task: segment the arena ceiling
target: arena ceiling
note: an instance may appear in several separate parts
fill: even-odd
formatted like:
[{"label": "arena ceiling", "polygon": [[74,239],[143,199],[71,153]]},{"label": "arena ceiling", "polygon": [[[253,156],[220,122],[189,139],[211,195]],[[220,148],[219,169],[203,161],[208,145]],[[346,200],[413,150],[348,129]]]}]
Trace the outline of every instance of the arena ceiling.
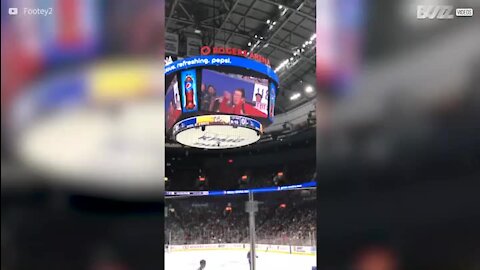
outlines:
[{"label": "arena ceiling", "polygon": [[315,0],[296,1],[264,0],[166,0],[166,32],[179,35],[179,56],[185,53],[186,49],[181,47],[187,37],[194,37],[201,38],[203,44],[220,46],[222,45],[245,49],[262,55],[270,59],[272,68],[276,70],[279,76],[281,94],[277,97],[276,113],[279,114],[293,109],[315,97]]}]

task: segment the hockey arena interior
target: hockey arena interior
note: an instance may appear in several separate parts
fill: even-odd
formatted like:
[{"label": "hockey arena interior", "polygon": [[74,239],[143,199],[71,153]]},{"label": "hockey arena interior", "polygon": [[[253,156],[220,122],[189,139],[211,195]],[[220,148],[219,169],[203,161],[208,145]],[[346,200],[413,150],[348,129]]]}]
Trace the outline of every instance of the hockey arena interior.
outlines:
[{"label": "hockey arena interior", "polygon": [[[219,1],[196,1],[197,7],[193,10],[186,1],[166,1],[167,73],[172,65],[180,69],[172,88],[166,90],[166,119],[167,123],[165,223],[165,269],[203,269],[200,263],[204,259],[205,269],[313,269],[316,265],[316,240],[315,129],[315,1],[301,1],[294,10],[270,1],[236,1],[233,6],[216,5]],[[176,131],[181,119],[198,115],[203,119],[212,114],[224,114],[236,117],[251,117],[262,125],[257,139],[245,140],[246,135],[236,127],[225,133],[209,125],[197,128],[199,142],[183,140]],[[215,71],[204,71],[208,66],[192,74],[193,78],[186,81],[181,68],[186,62],[203,60],[202,56],[211,54],[232,55],[253,59],[273,70],[265,76],[271,83],[262,78],[260,73],[248,73],[255,69],[247,62],[242,66],[214,66]],[[198,110],[192,113],[195,103],[185,109],[189,97],[181,93],[187,89],[186,85],[192,81],[197,84]],[[241,86],[245,102],[241,110],[237,110],[235,95]],[[166,77],[166,88],[172,83],[170,72]],[[238,142],[251,141],[239,147],[234,145]],[[256,79],[249,85],[251,76]],[[256,209],[250,214],[250,206]]]},{"label": "hockey arena interior", "polygon": [[[311,270],[316,268],[324,270],[479,269],[480,141],[480,45],[478,1],[460,0],[359,1],[355,0],[197,0],[7,1],[2,3],[1,92],[1,269],[96,270],[250,270]],[[425,3],[476,8],[475,15],[451,20],[418,19],[416,7]],[[15,16],[6,14],[13,2],[42,8],[58,3],[53,16]],[[168,74],[164,67],[192,58],[204,60],[223,60],[213,65],[192,61],[195,73]],[[219,141],[211,131],[244,137]],[[245,106],[235,110],[232,101],[245,99]],[[188,89],[184,96],[176,96],[175,89]],[[246,80],[240,88],[231,82]],[[247,90],[253,84],[263,87]]]}]

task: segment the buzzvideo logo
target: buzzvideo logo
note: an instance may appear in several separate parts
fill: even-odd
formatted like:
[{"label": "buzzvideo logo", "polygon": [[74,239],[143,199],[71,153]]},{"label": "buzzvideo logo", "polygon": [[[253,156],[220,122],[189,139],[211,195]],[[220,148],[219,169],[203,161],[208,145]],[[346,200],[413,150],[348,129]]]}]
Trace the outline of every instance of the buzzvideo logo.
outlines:
[{"label": "buzzvideo logo", "polygon": [[443,5],[418,5],[417,8],[417,19],[452,19],[456,16],[457,17],[472,17],[474,12],[472,8],[456,8],[456,10],[453,6]]},{"label": "buzzvideo logo", "polygon": [[420,5],[418,6],[417,7],[417,19],[452,19],[454,18],[453,11],[454,10],[453,6],[443,5]]}]

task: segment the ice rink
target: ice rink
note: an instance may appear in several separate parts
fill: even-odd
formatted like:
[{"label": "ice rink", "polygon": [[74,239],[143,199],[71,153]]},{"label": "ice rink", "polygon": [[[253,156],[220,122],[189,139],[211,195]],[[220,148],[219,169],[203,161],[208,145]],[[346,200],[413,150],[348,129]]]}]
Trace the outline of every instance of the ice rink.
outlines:
[{"label": "ice rink", "polygon": [[[249,266],[247,258],[247,251],[178,251],[165,254],[165,270],[198,270],[200,260],[206,260],[206,266],[205,270],[222,270],[226,269],[231,270],[249,270]],[[316,264],[316,257],[311,255],[297,255],[274,253],[258,252],[256,263],[256,270],[311,270]]]}]

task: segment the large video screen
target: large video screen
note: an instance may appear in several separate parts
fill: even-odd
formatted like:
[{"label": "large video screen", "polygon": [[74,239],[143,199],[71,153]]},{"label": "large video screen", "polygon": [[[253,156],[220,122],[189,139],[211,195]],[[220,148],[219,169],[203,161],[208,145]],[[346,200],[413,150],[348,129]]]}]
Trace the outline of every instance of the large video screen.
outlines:
[{"label": "large video screen", "polygon": [[167,89],[165,98],[166,104],[166,123],[167,129],[170,129],[175,123],[182,113],[181,108],[181,104],[178,83],[177,78],[175,75],[174,77],[171,82],[171,83]]},{"label": "large video screen", "polygon": [[268,79],[263,79],[255,78],[248,76],[223,73],[210,70],[202,69],[202,79],[200,93],[200,110],[204,111],[224,113],[256,117],[267,118],[268,114]]}]

